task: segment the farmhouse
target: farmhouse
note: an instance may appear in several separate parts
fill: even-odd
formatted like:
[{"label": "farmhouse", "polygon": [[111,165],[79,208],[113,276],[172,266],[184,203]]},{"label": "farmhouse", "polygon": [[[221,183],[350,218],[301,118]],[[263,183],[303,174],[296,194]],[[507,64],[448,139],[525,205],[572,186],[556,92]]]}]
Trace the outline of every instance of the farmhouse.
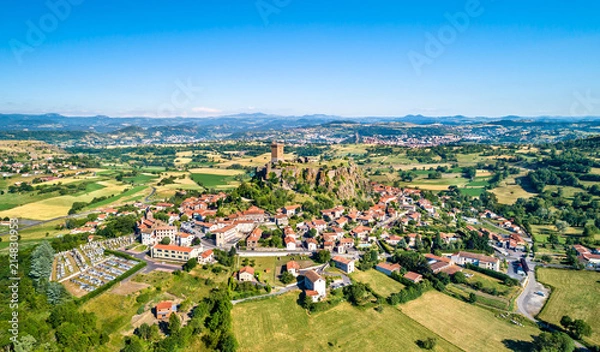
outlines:
[{"label": "farmhouse", "polygon": [[168,320],[171,314],[175,311],[176,311],[176,307],[172,302],[168,301],[165,301],[158,303],[155,308],[155,310],[156,318],[160,320],[164,321]]},{"label": "farmhouse", "polygon": [[456,264],[461,265],[472,264],[484,268],[493,270],[498,271],[500,270],[500,260],[497,258],[475,253],[465,252],[459,252],[452,255],[452,259]]},{"label": "farmhouse", "polygon": [[306,295],[312,298],[313,302],[316,302],[326,297],[326,281],[318,274],[314,270],[310,270],[305,273],[304,279],[304,285],[306,289]]},{"label": "farmhouse", "polygon": [[381,272],[389,276],[394,272],[398,272],[401,270],[401,266],[399,264],[395,263],[394,264],[386,262],[381,262],[376,266],[376,270]]},{"label": "farmhouse", "polygon": [[408,280],[414,283],[418,283],[423,280],[421,279],[423,278],[422,275],[419,274],[414,272],[408,271],[403,277]]},{"label": "farmhouse", "polygon": [[288,272],[295,276],[298,276],[300,268],[300,265],[295,261],[290,261],[286,264],[286,268],[287,272]]},{"label": "farmhouse", "polygon": [[249,266],[244,266],[239,270],[238,275],[238,280],[242,282],[249,282],[254,281],[254,272],[255,274],[254,268],[253,268]]},{"label": "farmhouse", "polygon": [[351,273],[354,272],[354,260],[348,259],[344,257],[338,256],[336,256],[331,259],[334,261],[336,267],[347,273]]}]

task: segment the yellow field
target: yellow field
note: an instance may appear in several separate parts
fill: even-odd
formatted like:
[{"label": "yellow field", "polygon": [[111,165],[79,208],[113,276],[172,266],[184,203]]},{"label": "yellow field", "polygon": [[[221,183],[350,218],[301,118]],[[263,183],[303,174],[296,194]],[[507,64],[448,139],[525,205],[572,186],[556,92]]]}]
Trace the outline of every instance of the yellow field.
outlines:
[{"label": "yellow field", "polygon": [[400,283],[380,272],[374,269],[366,271],[357,270],[351,275],[352,279],[353,279],[366,284],[369,284],[374,291],[380,295],[387,298],[390,294],[398,292],[405,287]]},{"label": "yellow field", "polygon": [[232,312],[234,333],[240,345],[239,352],[256,351],[300,351],[304,352],[319,351],[422,351],[416,344],[416,340],[437,337],[436,351],[460,351],[457,348],[407,317],[396,309],[388,306],[380,314],[373,309],[361,310],[346,303],[342,303],[327,311],[310,315],[296,303],[298,296],[297,292],[265,300],[253,301],[235,305]]},{"label": "yellow field", "polygon": [[71,207],[74,202],[90,202],[94,197],[110,196],[111,194],[118,195],[129,186],[125,185],[120,185],[115,181],[102,181],[97,183],[106,187],[105,188],[77,196],[72,196],[68,195],[56,197],[35,202],[4,211],[0,212],[0,217],[16,217],[37,220],[46,220],[67,215]]},{"label": "yellow field", "polygon": [[458,346],[465,351],[508,351],[515,350],[508,347],[524,343],[532,342],[532,337],[537,335],[542,331],[530,326],[520,327],[513,324],[509,321],[496,316],[490,311],[461,301],[436,291],[430,291],[418,299],[399,306],[402,312],[432,331]]},{"label": "yellow field", "polygon": [[177,152],[176,155],[175,165],[180,166],[180,165],[184,165],[189,163],[192,161],[193,151],[185,151],[181,152]]},{"label": "yellow field", "polygon": [[523,189],[520,185],[516,184],[515,177],[518,177],[519,175],[509,177],[501,182],[500,181],[499,187],[492,189],[491,192],[495,194],[497,198],[499,203],[506,204],[514,204],[518,198],[530,198],[536,195],[535,193],[530,193]]}]

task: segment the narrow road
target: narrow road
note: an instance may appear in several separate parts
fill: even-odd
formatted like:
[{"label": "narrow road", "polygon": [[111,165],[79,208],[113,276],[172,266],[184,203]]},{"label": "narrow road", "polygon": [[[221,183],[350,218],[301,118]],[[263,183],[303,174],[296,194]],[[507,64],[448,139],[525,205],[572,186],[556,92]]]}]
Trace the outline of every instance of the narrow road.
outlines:
[{"label": "narrow road", "polygon": [[155,194],[156,190],[156,189],[153,185],[151,188],[151,192],[148,196],[144,198],[144,203],[148,204],[149,203],[151,202],[150,198]]},{"label": "narrow road", "polygon": [[181,270],[183,265],[171,264],[163,263],[154,261],[147,257],[145,252],[137,252],[125,250],[118,250],[125,254],[130,255],[141,261],[146,261],[147,265],[142,272],[144,273],[148,273],[157,269],[171,272],[177,270]]},{"label": "narrow road", "polygon": [[[60,220],[66,219],[83,217],[93,213],[99,212],[96,210],[93,211],[88,211],[86,212],[69,215],[62,216],[46,220],[34,221],[36,220],[26,220],[30,223],[27,225],[19,226],[18,229],[19,231],[25,229],[32,227],[41,225],[55,221]],[[8,231],[6,232],[0,233],[0,236],[4,236],[9,234],[10,232]],[[19,223],[20,223],[24,220],[19,219]]]},{"label": "narrow road", "polygon": [[272,297],[284,294],[295,290],[299,290],[299,288],[298,284],[294,284],[296,285],[286,287],[276,292],[274,292],[262,295],[257,296],[249,297],[242,299],[236,300],[232,300],[231,303],[235,305],[236,304],[247,301],[252,300],[260,299],[270,297]]}]

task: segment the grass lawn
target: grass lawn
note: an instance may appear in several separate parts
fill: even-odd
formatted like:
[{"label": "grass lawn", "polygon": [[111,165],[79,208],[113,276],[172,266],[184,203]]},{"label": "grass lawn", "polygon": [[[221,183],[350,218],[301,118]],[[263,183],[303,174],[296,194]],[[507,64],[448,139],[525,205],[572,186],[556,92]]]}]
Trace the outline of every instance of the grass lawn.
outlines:
[{"label": "grass lawn", "polygon": [[593,333],[589,340],[596,344],[600,344],[600,296],[600,273],[588,271],[560,270],[560,269],[539,268],[537,271],[537,277],[540,282],[552,286],[553,290],[539,317],[544,320],[558,325],[562,316],[567,315],[574,319],[582,319],[592,326]]},{"label": "grass lawn", "polygon": [[508,320],[498,317],[492,312],[486,309],[466,303],[436,291],[429,291],[420,298],[400,306],[401,310],[410,317],[462,349],[468,351],[492,351],[531,350],[530,343],[541,331],[534,327],[527,325],[520,327],[513,324]]},{"label": "grass lawn", "polygon": [[380,295],[384,297],[390,296],[390,294],[398,292],[404,288],[404,285],[376,270],[372,269],[367,271],[356,270],[352,275],[351,273],[351,278],[362,283],[369,284],[374,291]]},{"label": "grass lawn", "polygon": [[422,351],[416,344],[416,340],[437,337],[436,351],[460,351],[457,348],[407,317],[396,309],[388,306],[380,314],[372,309],[362,310],[343,303],[327,311],[309,315],[296,302],[299,296],[296,292],[264,300],[252,301],[236,305],[232,311],[234,333],[240,345],[239,351],[301,351],[305,352],[316,351]]},{"label": "grass lawn", "polygon": [[278,277],[280,274],[283,266],[292,259],[299,263],[301,268],[307,268],[316,265],[310,258],[299,256],[283,256],[278,259],[278,257],[238,257],[238,267],[243,266],[243,261],[248,258],[248,264],[253,266],[256,273],[260,275],[260,281],[267,282],[272,285],[284,286],[284,284],[279,281]]}]

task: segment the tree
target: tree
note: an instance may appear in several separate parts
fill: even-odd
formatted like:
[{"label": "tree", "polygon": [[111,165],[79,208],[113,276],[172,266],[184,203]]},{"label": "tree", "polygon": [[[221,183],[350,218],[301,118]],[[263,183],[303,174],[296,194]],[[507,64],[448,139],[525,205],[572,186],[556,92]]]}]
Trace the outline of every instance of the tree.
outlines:
[{"label": "tree", "polygon": [[317,252],[316,257],[316,261],[319,263],[325,263],[329,262],[331,258],[331,254],[329,251],[325,250],[321,250]]},{"label": "tree", "polygon": [[567,334],[560,332],[556,331],[552,333],[544,332],[539,335],[540,336],[534,337],[533,343],[534,347],[534,351],[539,352],[574,352],[575,346],[573,341]]},{"label": "tree", "polygon": [[467,279],[464,273],[462,272],[457,272],[453,275],[452,276],[452,281],[455,283],[459,284],[463,284],[467,283]]},{"label": "tree", "polygon": [[558,232],[563,233],[564,233],[569,226],[569,224],[565,221],[561,220],[557,220],[555,223],[555,226]]},{"label": "tree", "polygon": [[170,335],[176,334],[180,330],[181,326],[181,322],[179,317],[176,313],[172,313],[169,318],[168,330]]},{"label": "tree", "polygon": [[475,293],[471,292],[470,294],[469,292],[468,302],[473,304],[476,303],[477,299],[477,295]]},{"label": "tree", "polygon": [[169,245],[171,241],[170,237],[165,237],[161,240],[161,244],[165,245]]},{"label": "tree", "polygon": [[357,282],[343,288],[343,292],[345,297],[351,304],[356,305],[360,305],[363,301],[368,292],[365,284]]},{"label": "tree", "polygon": [[133,336],[131,337],[127,337],[125,340],[125,345],[121,350],[121,352],[143,352],[146,350],[145,349],[139,339],[139,338]]},{"label": "tree", "polygon": [[183,270],[187,272],[189,272],[195,268],[198,264],[198,262],[197,258],[190,258],[183,266]]},{"label": "tree", "polygon": [[560,323],[565,329],[569,329],[569,328],[573,322],[572,318],[569,316],[566,315],[561,318]]},{"label": "tree", "polygon": [[281,276],[280,281],[286,285],[292,283],[295,279],[295,278],[290,272],[286,271],[285,270]]},{"label": "tree", "polygon": [[421,348],[424,349],[429,350],[433,350],[437,344],[437,339],[435,338],[430,337],[424,340],[417,340],[416,344]]},{"label": "tree", "polygon": [[563,316],[560,321],[560,324],[568,331],[569,331],[572,336],[577,339],[581,339],[584,336],[591,336],[592,332],[591,326],[584,321],[580,319],[573,320],[570,316]]},{"label": "tree", "polygon": [[584,321],[580,319],[576,319],[572,324],[570,330],[572,334],[576,339],[580,339],[584,336],[588,336],[587,337],[591,336],[592,332],[591,326]]}]

